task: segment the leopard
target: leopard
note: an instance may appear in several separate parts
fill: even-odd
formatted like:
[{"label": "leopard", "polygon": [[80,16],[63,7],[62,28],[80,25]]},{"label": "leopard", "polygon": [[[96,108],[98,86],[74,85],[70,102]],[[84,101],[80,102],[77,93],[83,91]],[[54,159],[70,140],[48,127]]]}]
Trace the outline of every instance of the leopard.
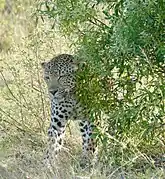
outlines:
[{"label": "leopard", "polygon": [[73,55],[67,54],[61,54],[56,56],[50,60],[46,62],[42,62],[41,64],[43,72],[43,78],[47,85],[48,91],[50,98],[50,112],[51,110],[50,124],[48,130],[48,145],[44,159],[45,163],[52,163],[55,157],[57,157],[61,150],[63,146],[64,142],[64,138],[67,124],[69,120],[75,120],[79,121],[80,132],[82,137],[82,155],[86,160],[90,156],[95,152],[95,142],[92,136],[94,129],[95,125],[90,121],[85,109],[78,99],[76,92],[76,86],[77,84],[76,80],[77,72],[79,69],[79,63]]}]

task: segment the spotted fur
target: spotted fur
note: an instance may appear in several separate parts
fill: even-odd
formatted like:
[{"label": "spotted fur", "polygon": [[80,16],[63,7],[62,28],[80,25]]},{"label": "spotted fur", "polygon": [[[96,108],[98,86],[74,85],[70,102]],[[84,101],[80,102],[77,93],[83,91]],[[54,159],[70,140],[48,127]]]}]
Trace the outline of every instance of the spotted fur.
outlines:
[{"label": "spotted fur", "polygon": [[49,139],[48,142],[48,146],[45,158],[47,160],[53,160],[54,156],[58,154],[63,144],[63,139],[65,132],[66,125],[69,119],[80,120],[80,130],[82,135],[83,145],[83,155],[88,157],[88,154],[94,152],[94,143],[91,137],[93,128],[93,125],[89,121],[84,111],[76,97],[75,88],[76,90],[76,72],[78,69],[78,64],[72,55],[66,54],[62,54],[55,57],[51,60],[47,62],[42,63],[41,65],[43,69],[45,82],[47,83],[48,89],[51,99],[51,117],[50,126],[48,130],[48,135]]}]

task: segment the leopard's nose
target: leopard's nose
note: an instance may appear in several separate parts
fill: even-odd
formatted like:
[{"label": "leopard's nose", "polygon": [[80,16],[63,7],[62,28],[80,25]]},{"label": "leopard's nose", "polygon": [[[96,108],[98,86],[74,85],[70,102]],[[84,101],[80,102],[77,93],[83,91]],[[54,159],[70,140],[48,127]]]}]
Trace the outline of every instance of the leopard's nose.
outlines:
[{"label": "leopard's nose", "polygon": [[54,96],[57,92],[59,90],[52,90],[50,91],[49,92]]}]

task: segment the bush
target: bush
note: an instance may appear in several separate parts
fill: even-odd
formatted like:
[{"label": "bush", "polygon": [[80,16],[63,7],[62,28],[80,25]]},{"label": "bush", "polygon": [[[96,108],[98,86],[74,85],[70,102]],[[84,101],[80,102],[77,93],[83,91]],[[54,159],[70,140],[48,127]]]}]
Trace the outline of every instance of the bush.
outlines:
[{"label": "bush", "polygon": [[90,111],[91,120],[95,122],[99,121],[100,123],[96,130],[96,134],[94,137],[100,141],[102,145],[102,153],[101,158],[105,161],[114,158],[111,162],[123,164],[123,161],[129,161],[138,158],[144,153],[150,155],[156,155],[164,152],[164,144],[163,140],[165,120],[164,117],[165,107],[165,87],[164,79],[165,75],[165,27],[165,15],[164,17],[165,6],[162,0],[130,1],[126,0],[122,0],[115,2],[110,2],[105,0],[91,1],[78,0],[76,1],[55,0],[53,1],[44,1],[39,4],[38,9],[38,13],[41,18],[46,20],[46,15],[52,22],[52,29],[54,23],[58,24],[61,33],[69,38],[72,42],[71,48],[76,49],[75,53],[84,64],[78,74],[78,94],[81,101]]}]

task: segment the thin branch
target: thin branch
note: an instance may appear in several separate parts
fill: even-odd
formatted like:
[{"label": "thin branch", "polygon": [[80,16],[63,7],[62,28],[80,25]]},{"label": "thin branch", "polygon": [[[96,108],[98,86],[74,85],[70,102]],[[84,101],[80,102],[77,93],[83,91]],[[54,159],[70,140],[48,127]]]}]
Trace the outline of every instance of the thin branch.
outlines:
[{"label": "thin branch", "polygon": [[5,78],[1,70],[0,73],[4,82],[5,82],[5,84],[8,90],[14,99],[18,102],[20,101],[15,97],[15,96],[9,87]]},{"label": "thin branch", "polygon": [[88,19],[89,22],[99,27],[102,27],[100,25],[95,22],[94,22],[90,19]]},{"label": "thin branch", "polygon": [[[11,120],[12,118],[12,121],[16,122],[14,123],[13,122],[11,123],[8,121],[3,119],[3,121],[11,125],[12,127],[14,125],[15,127],[24,132],[27,132],[25,130],[19,127],[20,125],[21,127],[21,123],[20,123],[11,116],[1,108],[0,107],[0,111],[10,118]],[[17,123],[19,125],[14,124]]]},{"label": "thin branch", "polygon": [[[105,26],[109,28],[109,26],[104,23],[105,23],[93,16],[92,16],[91,19],[88,19],[89,22],[91,22],[93,24],[99,27],[102,27],[100,25],[102,25]],[[96,22],[99,22],[99,24],[97,23]],[[93,19],[94,21],[91,20]],[[89,16],[90,14],[88,14]],[[94,22],[95,21],[95,22]]]},{"label": "thin branch", "polygon": [[[145,52],[144,49],[142,49],[140,46],[139,47],[143,55],[144,55],[145,59],[144,59],[145,61],[150,67],[152,69],[152,67],[150,63],[150,60]],[[145,60],[146,59],[146,60]]]},{"label": "thin branch", "polygon": [[93,17],[94,20],[98,22],[104,26],[108,27],[108,28],[110,27],[103,22],[95,17]]},{"label": "thin branch", "polygon": [[[29,108],[27,102],[25,101],[26,103],[27,106],[26,106],[20,102],[20,100],[15,96],[7,83],[7,82],[1,70],[0,73],[3,79],[8,90],[12,96],[14,98],[9,98],[12,100],[20,107],[23,107],[28,110],[32,110],[33,109]],[[30,114],[34,115],[32,116],[38,117],[34,112]],[[21,97],[22,96],[24,100],[25,100],[25,99],[22,93]],[[20,89],[19,92],[21,95]]]}]

